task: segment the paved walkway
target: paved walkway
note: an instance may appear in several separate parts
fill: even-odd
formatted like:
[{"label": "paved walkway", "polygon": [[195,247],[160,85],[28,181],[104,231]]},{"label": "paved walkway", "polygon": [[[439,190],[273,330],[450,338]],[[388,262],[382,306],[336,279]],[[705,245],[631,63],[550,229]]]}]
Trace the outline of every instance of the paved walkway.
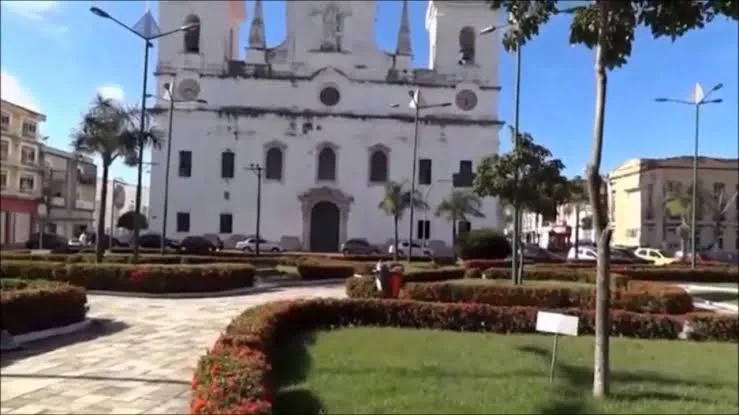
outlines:
[{"label": "paved walkway", "polygon": [[207,299],[150,299],[89,295],[90,310],[89,317],[102,320],[87,332],[30,345],[25,350],[3,353],[0,381],[1,414],[105,414],[180,414],[187,413],[191,377],[197,360],[214,342],[231,319],[248,307],[279,299],[318,297],[344,297],[344,286],[286,288],[259,294]]}]

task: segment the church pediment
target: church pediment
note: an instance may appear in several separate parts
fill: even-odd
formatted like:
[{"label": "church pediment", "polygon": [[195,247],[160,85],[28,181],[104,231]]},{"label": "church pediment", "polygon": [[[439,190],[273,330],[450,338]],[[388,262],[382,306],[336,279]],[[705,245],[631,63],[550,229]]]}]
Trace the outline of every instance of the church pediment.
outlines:
[{"label": "church pediment", "polygon": [[340,77],[350,81],[350,77],[344,72],[334,67],[324,67],[312,73],[309,77],[310,81],[320,77],[333,78]]}]

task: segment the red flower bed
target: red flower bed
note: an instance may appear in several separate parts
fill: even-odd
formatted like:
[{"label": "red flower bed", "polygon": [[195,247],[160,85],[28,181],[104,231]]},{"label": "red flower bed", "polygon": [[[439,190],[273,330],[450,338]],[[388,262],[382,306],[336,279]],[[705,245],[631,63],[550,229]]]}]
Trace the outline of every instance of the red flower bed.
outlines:
[{"label": "red flower bed", "polygon": [[[479,303],[497,306],[526,306],[550,308],[574,308],[593,309],[595,304],[595,287],[571,287],[551,285],[529,286],[492,283],[488,284],[468,284],[449,282],[451,283],[416,283],[406,284],[401,292],[400,298],[421,301],[430,301],[446,303]],[[645,313],[676,314],[684,314],[694,310],[691,296],[677,287],[651,285],[643,285],[637,289],[616,289],[612,291],[612,308]]]},{"label": "red flower bed", "polygon": [[[301,331],[349,326],[363,326],[372,325],[413,328],[428,328],[461,331],[477,331],[503,333],[534,333],[537,307],[494,307],[482,304],[447,304],[392,300],[315,299],[302,301],[269,303],[248,310],[233,320],[211,350],[200,359],[192,381],[191,414],[270,414],[273,397],[279,385],[275,384],[270,365],[274,346]],[[681,321],[670,316],[614,311],[611,315],[611,335],[632,337],[676,339],[682,328]],[[701,339],[738,341],[739,325],[736,318],[701,316]],[[580,317],[580,334],[593,334],[594,318],[592,313],[580,309],[558,310]]]},{"label": "red flower bed", "polygon": [[253,286],[255,271],[254,267],[248,264],[171,265],[89,264],[83,263],[71,264],[44,262],[15,261],[3,260],[0,264],[0,278],[18,278],[31,280],[40,279],[65,282],[91,290],[100,290],[157,293],[212,292]]}]

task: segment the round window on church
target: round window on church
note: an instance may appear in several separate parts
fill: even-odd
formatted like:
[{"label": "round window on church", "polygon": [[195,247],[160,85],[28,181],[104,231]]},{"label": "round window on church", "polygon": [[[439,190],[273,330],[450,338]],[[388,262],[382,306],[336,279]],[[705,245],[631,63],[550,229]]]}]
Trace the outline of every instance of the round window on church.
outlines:
[{"label": "round window on church", "polygon": [[340,98],[340,94],[337,88],[333,87],[334,86],[330,86],[322,89],[319,96],[320,100],[324,105],[329,106],[335,106],[339,102]]}]

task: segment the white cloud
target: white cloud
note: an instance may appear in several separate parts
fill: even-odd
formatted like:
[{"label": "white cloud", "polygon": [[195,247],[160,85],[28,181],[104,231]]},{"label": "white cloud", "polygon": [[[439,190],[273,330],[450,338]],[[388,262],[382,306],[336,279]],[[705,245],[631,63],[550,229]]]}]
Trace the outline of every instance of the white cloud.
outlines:
[{"label": "white cloud", "polygon": [[30,91],[22,86],[19,80],[12,75],[2,70],[0,78],[0,83],[2,87],[0,91],[2,99],[36,112],[41,112],[40,108],[30,92]]},{"label": "white cloud", "polygon": [[101,95],[102,97],[118,101],[123,101],[124,97],[124,92],[121,86],[117,85],[105,85],[97,88],[97,93]]},{"label": "white cloud", "polygon": [[52,35],[60,35],[69,31],[67,26],[55,23],[49,20],[50,15],[59,10],[62,5],[61,1],[43,0],[36,0],[34,1],[4,1],[0,3],[7,11],[21,18],[28,20],[37,29],[44,33]]}]

